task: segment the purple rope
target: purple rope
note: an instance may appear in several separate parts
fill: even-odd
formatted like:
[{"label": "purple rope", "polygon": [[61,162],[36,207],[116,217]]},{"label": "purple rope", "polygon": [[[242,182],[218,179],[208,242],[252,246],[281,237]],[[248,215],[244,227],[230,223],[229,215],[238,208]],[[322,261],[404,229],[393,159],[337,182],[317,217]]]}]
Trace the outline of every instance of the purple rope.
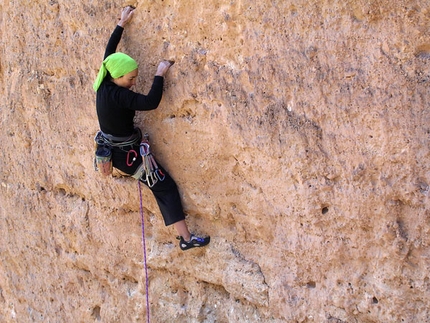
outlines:
[{"label": "purple rope", "polygon": [[149,295],[149,282],[147,266],[146,242],[145,239],[145,231],[144,218],[143,205],[141,187],[140,180],[138,180],[138,184],[140,200],[140,213],[141,217],[142,237],[142,243],[144,258],[144,264],[146,280],[146,296],[147,316],[147,322],[150,323],[150,316]]}]

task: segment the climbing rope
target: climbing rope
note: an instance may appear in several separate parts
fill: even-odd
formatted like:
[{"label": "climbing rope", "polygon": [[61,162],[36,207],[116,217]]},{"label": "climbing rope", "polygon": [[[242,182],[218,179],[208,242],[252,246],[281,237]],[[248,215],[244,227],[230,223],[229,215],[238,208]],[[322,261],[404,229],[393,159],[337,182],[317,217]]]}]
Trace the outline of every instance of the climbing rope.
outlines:
[{"label": "climbing rope", "polygon": [[146,296],[147,318],[147,322],[150,323],[150,316],[149,295],[149,282],[147,264],[146,244],[145,237],[144,213],[143,209],[143,205],[141,187],[140,181],[138,181],[138,185],[140,200],[140,212],[141,218],[142,238],[142,242],[144,261],[144,265],[146,281]]}]

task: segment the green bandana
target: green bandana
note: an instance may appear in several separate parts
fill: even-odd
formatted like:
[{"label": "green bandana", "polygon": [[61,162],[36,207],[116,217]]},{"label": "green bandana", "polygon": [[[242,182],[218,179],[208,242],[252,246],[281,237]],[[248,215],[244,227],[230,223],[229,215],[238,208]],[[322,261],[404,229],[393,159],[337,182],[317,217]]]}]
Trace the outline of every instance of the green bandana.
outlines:
[{"label": "green bandana", "polygon": [[100,86],[107,74],[108,71],[113,78],[118,78],[128,73],[133,71],[138,68],[138,66],[135,60],[129,56],[123,53],[118,52],[108,56],[103,62],[96,79],[93,85],[93,89],[97,92]]}]

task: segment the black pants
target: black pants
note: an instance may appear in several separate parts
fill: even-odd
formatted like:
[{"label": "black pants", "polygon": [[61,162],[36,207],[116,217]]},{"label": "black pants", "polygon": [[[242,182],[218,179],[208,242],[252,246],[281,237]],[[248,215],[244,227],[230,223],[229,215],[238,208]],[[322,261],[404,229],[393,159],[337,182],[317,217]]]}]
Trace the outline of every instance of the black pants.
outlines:
[{"label": "black pants", "polygon": [[[185,219],[182,204],[176,183],[162,166],[157,162],[159,168],[165,176],[164,181],[158,180],[154,186],[150,188],[158,204],[166,226],[170,225]],[[134,145],[123,148],[114,147],[112,151],[112,156],[113,166],[123,172],[131,176],[135,173],[137,169],[142,163],[142,158],[140,154],[140,145]],[[141,182],[145,184],[149,187],[148,184],[141,179]]]}]

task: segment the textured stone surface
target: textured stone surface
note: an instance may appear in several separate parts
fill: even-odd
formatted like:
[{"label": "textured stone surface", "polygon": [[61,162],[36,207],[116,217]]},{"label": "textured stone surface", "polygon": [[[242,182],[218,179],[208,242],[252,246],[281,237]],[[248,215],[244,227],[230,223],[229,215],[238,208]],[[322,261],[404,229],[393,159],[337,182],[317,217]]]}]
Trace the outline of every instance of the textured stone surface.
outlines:
[{"label": "textured stone surface", "polygon": [[[148,259],[150,305],[152,322],[429,322],[430,268],[429,157],[430,8],[427,1],[194,1],[156,0],[139,3],[132,23],[128,25],[120,47],[140,63],[139,91],[147,92],[157,64],[163,57],[177,60],[167,77],[163,101],[158,110],[139,114],[136,122],[152,136],[153,150],[179,184],[191,229],[213,236],[209,248],[180,252],[173,228],[165,228],[153,198],[147,190],[143,191]],[[0,67],[1,98],[0,275],[0,322],[145,322],[146,298],[137,183],[131,179],[102,178],[93,169],[93,137],[98,128],[92,86],[107,40],[115,25],[121,3],[110,1],[37,1],[0,1],[1,44]]]}]

